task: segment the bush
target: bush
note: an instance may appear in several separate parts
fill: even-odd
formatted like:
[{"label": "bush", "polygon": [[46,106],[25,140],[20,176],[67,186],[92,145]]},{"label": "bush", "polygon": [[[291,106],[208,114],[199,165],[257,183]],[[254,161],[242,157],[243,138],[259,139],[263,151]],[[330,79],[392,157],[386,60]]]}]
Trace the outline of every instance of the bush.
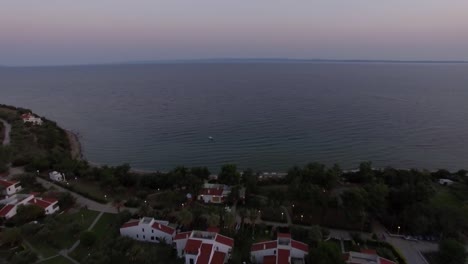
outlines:
[{"label": "bush", "polygon": [[37,256],[35,253],[29,250],[24,250],[19,253],[14,255],[11,260],[11,263],[14,264],[26,264],[35,263],[38,257]]}]

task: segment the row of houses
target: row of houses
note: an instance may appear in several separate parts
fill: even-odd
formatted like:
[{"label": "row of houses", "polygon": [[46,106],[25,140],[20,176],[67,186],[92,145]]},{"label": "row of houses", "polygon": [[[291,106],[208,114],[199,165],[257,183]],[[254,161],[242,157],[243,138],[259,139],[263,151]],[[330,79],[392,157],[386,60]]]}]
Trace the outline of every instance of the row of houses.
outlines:
[{"label": "row of houses", "polygon": [[17,210],[20,205],[34,205],[38,206],[43,209],[46,215],[52,214],[60,210],[58,203],[58,200],[51,198],[44,198],[38,197],[34,194],[14,194],[1,200],[0,201],[0,207],[1,205],[0,214],[0,218],[7,219],[11,218],[17,214]]},{"label": "row of houses", "polygon": [[[213,228],[205,231],[176,232],[175,228],[171,227],[167,221],[158,220],[151,218],[145,217],[139,220],[132,220],[124,224],[120,229],[120,234],[139,241],[158,243],[163,242],[173,246],[176,249],[178,257],[185,258],[185,264],[220,264],[227,263],[231,255],[234,245],[234,239],[219,234],[219,230]],[[255,263],[296,264],[305,263],[304,259],[308,252],[308,245],[292,239],[290,234],[285,234],[279,233],[277,240],[270,241],[259,243],[252,245],[251,252],[252,259]]]},{"label": "row of houses", "polygon": [[131,238],[140,241],[158,243],[162,242],[171,245],[176,249],[178,257],[185,258],[185,264],[222,264],[227,262],[231,254],[234,243],[234,239],[219,234],[218,230],[196,231],[177,233],[175,229],[169,225],[167,221],[158,220],[151,218],[145,217],[139,220],[132,220],[124,224],[120,229],[120,234]]}]

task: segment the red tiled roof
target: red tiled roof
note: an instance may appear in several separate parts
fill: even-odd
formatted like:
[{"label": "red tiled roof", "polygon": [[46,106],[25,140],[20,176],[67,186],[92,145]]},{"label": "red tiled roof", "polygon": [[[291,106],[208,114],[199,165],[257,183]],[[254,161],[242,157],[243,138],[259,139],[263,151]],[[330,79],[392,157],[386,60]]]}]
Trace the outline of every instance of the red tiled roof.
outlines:
[{"label": "red tiled roof", "polygon": [[191,232],[181,232],[183,233],[179,233],[175,235],[174,240],[186,239],[190,236]]},{"label": "red tiled roof", "polygon": [[222,196],[223,190],[224,189],[218,188],[204,188],[200,190],[200,195],[207,195]]},{"label": "red tiled roof", "polygon": [[276,264],[276,256],[274,255],[267,255],[269,256],[264,256],[263,260],[263,264]]},{"label": "red tiled roof", "polygon": [[380,264],[396,264],[396,263],[387,259],[380,257]]},{"label": "red tiled roof", "polygon": [[53,203],[58,202],[58,200],[54,198],[43,198],[41,199],[52,204]]},{"label": "red tiled roof", "polygon": [[230,247],[233,247],[234,245],[234,240],[231,238],[223,236],[219,234],[218,233],[215,239],[216,242],[226,245]]},{"label": "red tiled roof", "polygon": [[269,249],[276,248],[277,246],[277,242],[276,240],[274,241],[270,241],[258,243],[252,245],[251,247],[251,251],[257,251]]},{"label": "red tiled roof", "polygon": [[294,248],[298,249],[302,251],[307,252],[309,251],[309,248],[307,244],[294,240],[291,240],[291,246]]},{"label": "red tiled roof", "polygon": [[155,222],[154,224],[153,222],[152,228],[156,229],[168,234],[173,234],[175,231],[176,230],[172,228],[163,224],[162,224]]},{"label": "red tiled roof", "polygon": [[19,182],[13,181],[8,181],[0,179],[0,185],[6,187],[12,186],[13,185]]},{"label": "red tiled roof", "polygon": [[211,244],[202,243],[201,248],[200,255],[197,259],[196,264],[208,264],[210,258],[213,245]]},{"label": "red tiled roof", "polygon": [[138,226],[139,222],[140,221],[130,221],[126,223],[125,223],[121,226],[121,230],[123,228],[126,228],[134,226]]},{"label": "red tiled roof", "polygon": [[285,249],[279,249],[278,252],[278,260],[277,264],[289,264],[289,261],[290,251]]},{"label": "red tiled roof", "polygon": [[220,251],[215,251],[217,252],[214,252],[212,259],[211,258],[210,264],[223,264],[226,256],[226,254]]},{"label": "red tiled roof", "polygon": [[31,115],[33,114],[27,113],[26,114],[22,114],[21,117],[23,119],[27,119],[33,116]]},{"label": "red tiled roof", "polygon": [[28,204],[32,204],[36,205],[45,209],[51,205],[52,203],[39,199],[35,198],[34,198],[28,202]]},{"label": "red tiled roof", "polygon": [[376,250],[370,249],[361,249],[361,253],[363,253],[373,255],[377,255],[377,254]]},{"label": "red tiled roof", "polygon": [[278,233],[277,236],[279,238],[291,238],[291,234],[287,233]]},{"label": "red tiled roof", "polygon": [[14,207],[14,205],[8,204],[4,206],[0,211],[0,217],[5,217]]},{"label": "red tiled roof", "polygon": [[186,254],[194,254],[194,255],[198,254],[198,251],[202,243],[203,242],[199,240],[189,239],[188,240],[184,250]]}]

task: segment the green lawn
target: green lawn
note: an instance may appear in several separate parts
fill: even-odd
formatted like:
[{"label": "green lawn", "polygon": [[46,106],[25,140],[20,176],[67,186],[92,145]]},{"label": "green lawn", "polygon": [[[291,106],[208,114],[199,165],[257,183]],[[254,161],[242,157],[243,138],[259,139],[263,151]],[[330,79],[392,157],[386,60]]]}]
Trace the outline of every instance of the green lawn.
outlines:
[{"label": "green lawn", "polygon": [[33,247],[35,249],[44,257],[49,257],[57,254],[62,249],[68,248],[72,246],[79,238],[80,233],[88,228],[97,216],[98,212],[85,209],[81,209],[80,211],[75,213],[69,214],[64,214],[57,216],[57,220],[60,226],[64,226],[75,221],[80,224],[80,231],[75,234],[70,234],[66,228],[58,230],[54,230],[53,237],[54,235],[54,241],[61,247],[58,248],[37,238],[36,236],[27,237],[27,239]]},{"label": "green lawn", "polygon": [[39,262],[37,263],[41,264],[72,264],[72,262],[66,258],[62,256],[58,256],[56,257],[45,261]]},{"label": "green lawn", "polygon": [[[93,228],[92,230],[96,235],[97,239],[96,244],[102,244],[104,243],[113,237],[113,233],[116,229],[116,214],[106,213],[101,216],[101,217]],[[81,245],[79,245],[71,254],[70,256],[79,261],[83,261],[84,259],[90,251],[90,249],[86,248]]]}]

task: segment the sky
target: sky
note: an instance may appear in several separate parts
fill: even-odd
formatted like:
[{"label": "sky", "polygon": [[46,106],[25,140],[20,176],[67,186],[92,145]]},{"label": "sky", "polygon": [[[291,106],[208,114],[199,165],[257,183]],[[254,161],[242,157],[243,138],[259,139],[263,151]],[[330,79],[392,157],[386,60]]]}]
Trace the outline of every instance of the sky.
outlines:
[{"label": "sky", "polygon": [[50,65],[107,63],[135,61],[186,59],[237,58],[347,59],[434,60],[468,60],[468,0],[462,0],[300,0],[75,0],[0,0],[0,65]]}]

